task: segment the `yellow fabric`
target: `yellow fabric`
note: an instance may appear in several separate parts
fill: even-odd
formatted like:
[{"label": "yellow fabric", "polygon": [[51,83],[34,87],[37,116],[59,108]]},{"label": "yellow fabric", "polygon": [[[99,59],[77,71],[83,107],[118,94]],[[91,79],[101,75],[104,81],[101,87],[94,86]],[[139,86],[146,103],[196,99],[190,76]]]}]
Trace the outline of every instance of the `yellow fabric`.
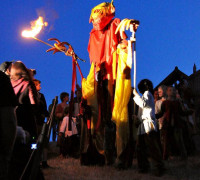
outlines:
[{"label": "yellow fabric", "polygon": [[112,66],[113,76],[113,80],[116,80],[116,72],[117,68],[116,70],[117,62],[117,54],[116,50],[113,54],[113,61]]},{"label": "yellow fabric", "polygon": [[82,95],[84,99],[88,99],[88,97],[91,97],[94,93],[94,65],[92,62],[91,66],[90,71],[87,77],[87,79],[83,78],[82,83]]},{"label": "yellow fabric", "polygon": [[[94,89],[97,88],[97,83],[95,82],[94,75],[94,65],[92,62],[90,70],[86,80],[85,77],[82,81],[82,90],[83,98],[87,99],[87,104],[90,106],[92,114],[91,121],[91,131],[92,135],[94,134],[96,125],[97,124],[99,111],[98,110],[97,93],[98,92]],[[103,137],[104,131],[103,126],[100,126],[100,128],[95,134],[95,138],[96,140],[94,142],[97,149],[100,154],[104,154],[104,149],[103,145],[104,135]]]},{"label": "yellow fabric", "polygon": [[114,104],[113,112],[112,113],[112,119],[116,124],[117,125],[121,122],[128,122],[128,103],[130,99],[131,91],[131,79],[126,79],[124,71],[127,66],[126,64],[127,58],[127,54],[122,50],[118,48],[117,51],[118,55],[119,53],[118,62],[117,75],[115,91]]}]

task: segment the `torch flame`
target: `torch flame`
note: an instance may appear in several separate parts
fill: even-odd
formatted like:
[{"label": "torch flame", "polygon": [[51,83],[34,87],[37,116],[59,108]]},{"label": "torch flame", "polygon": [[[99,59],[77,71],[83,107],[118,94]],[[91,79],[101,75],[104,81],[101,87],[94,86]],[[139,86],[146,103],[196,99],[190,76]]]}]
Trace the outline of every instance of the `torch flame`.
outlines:
[{"label": "torch flame", "polygon": [[25,37],[34,37],[41,31],[43,27],[48,25],[48,23],[46,22],[44,22],[44,18],[40,16],[39,17],[37,20],[33,21],[29,24],[31,24],[31,30],[25,30],[22,32],[22,36]]}]

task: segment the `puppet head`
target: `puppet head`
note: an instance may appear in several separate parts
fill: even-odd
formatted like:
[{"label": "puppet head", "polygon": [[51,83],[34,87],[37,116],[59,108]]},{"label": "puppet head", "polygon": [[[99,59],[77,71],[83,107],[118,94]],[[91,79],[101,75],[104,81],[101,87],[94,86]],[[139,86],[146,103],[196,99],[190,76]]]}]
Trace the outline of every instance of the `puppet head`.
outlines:
[{"label": "puppet head", "polygon": [[115,15],[115,8],[113,4],[113,0],[110,2],[112,3],[104,2],[94,7],[91,11],[90,20],[89,18],[89,23],[93,22],[93,28],[96,30],[102,30],[111,20]]}]

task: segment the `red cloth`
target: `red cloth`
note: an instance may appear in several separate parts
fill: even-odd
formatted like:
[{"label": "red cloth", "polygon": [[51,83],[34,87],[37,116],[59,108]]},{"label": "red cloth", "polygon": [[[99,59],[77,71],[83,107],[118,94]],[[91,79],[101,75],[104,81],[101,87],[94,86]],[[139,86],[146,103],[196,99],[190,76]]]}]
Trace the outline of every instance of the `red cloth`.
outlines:
[{"label": "red cloth", "polygon": [[120,22],[120,19],[116,18],[114,19],[111,20],[111,21],[104,29],[100,31],[93,29],[92,29],[90,33],[90,37],[88,46],[88,50],[90,58],[90,62],[92,62],[98,66],[100,66],[101,63],[105,62],[106,64],[107,73],[109,73],[109,75],[112,71],[112,56],[113,52],[117,49],[117,46],[121,40],[119,33],[115,35],[115,31],[117,27]]},{"label": "red cloth", "polygon": [[[93,20],[92,24],[93,22],[93,29],[96,30],[103,30],[112,19],[113,19],[114,15],[113,13],[112,15],[108,16],[101,17],[97,18],[94,20]],[[91,22],[90,20],[89,23]]]}]

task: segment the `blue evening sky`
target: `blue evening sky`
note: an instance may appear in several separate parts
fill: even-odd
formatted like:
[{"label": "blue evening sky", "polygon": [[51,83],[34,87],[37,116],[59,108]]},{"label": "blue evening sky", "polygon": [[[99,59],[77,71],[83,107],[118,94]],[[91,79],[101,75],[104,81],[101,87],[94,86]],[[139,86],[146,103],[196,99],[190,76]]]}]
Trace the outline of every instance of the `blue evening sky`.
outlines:
[{"label": "blue evening sky", "polygon": [[[42,88],[41,92],[45,95],[48,106],[54,97],[64,91],[70,92],[71,86],[72,68],[71,57],[68,57],[61,53],[54,54],[45,52],[49,47],[32,39],[28,39],[21,37],[21,31],[30,27],[30,21],[37,19],[39,15],[45,15],[45,19],[49,24],[37,37],[45,41],[53,37],[69,42],[73,47],[78,56],[87,61],[86,63],[78,62],[85,78],[89,72],[90,64],[87,48],[89,37],[89,33],[92,28],[92,24],[89,24],[89,17],[92,8],[103,1],[99,0],[19,0],[6,0],[1,2],[0,11],[0,47],[1,51],[0,56],[0,64],[4,61],[19,60],[23,61],[28,68],[33,68],[37,70],[36,78],[42,81]],[[155,86],[174,70],[175,66],[188,75],[192,73],[193,64],[196,63],[198,69],[200,69],[200,0],[143,0],[114,0],[114,4],[116,8],[116,17],[121,19],[128,18],[140,20],[140,25],[137,32],[137,84],[142,78],[147,78],[151,80]],[[80,85],[80,77],[78,73],[78,80]]]}]

